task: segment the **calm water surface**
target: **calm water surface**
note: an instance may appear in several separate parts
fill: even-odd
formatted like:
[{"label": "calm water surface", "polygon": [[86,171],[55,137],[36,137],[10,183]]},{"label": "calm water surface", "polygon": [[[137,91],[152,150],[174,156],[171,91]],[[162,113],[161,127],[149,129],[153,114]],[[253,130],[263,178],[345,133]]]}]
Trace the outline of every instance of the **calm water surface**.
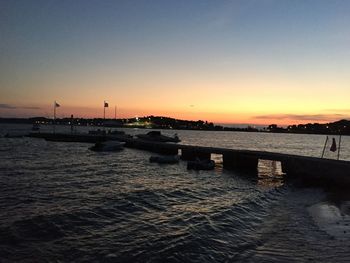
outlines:
[{"label": "calm water surface", "polygon": [[[244,262],[346,262],[350,260],[350,235],[345,225],[350,222],[346,204],[350,201],[346,194],[333,199],[334,194],[319,188],[303,188],[283,183],[279,168],[270,162],[260,162],[258,177],[224,170],[220,162],[220,155],[213,158],[219,163],[213,171],[187,171],[185,162],[175,165],[158,165],[147,161],[152,153],[131,149],[110,153],[96,153],[88,150],[89,144],[48,142],[44,140],[31,138],[0,138],[0,262],[68,262],[72,261],[81,262]],[[320,156],[326,136],[308,135],[220,132],[177,131],[184,144],[190,144],[282,152],[313,156]],[[326,207],[321,205],[332,203],[341,213],[338,217],[326,210],[336,222],[338,233],[330,232],[323,221]],[[350,160],[350,142],[348,137],[342,137],[341,159]],[[1,125],[0,134],[10,131],[26,130],[29,126],[17,125]],[[137,134],[146,130],[129,130],[128,133]],[[171,136],[175,131],[163,131]],[[329,154],[327,149],[327,158],[337,157]]]}]

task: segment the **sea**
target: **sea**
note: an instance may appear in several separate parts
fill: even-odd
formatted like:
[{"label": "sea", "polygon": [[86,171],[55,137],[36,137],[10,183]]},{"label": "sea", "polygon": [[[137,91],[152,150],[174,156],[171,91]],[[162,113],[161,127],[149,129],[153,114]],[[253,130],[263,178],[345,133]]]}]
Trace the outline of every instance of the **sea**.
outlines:
[{"label": "sea", "polygon": [[[161,165],[149,162],[149,158],[156,154],[145,151],[127,148],[114,152],[94,152],[89,150],[90,144],[80,143],[51,142],[36,138],[3,138],[5,134],[18,134],[30,131],[31,125],[0,124],[0,262],[350,262],[350,190],[306,186],[285,180],[279,163],[260,160],[257,175],[223,169],[221,155],[212,155],[217,165],[213,171],[197,171],[187,170],[185,161],[171,165]],[[184,144],[278,152],[320,157],[325,143],[326,135],[283,134],[213,131],[161,130],[166,135],[177,133]],[[350,136],[341,136],[340,159],[350,161]],[[338,154],[329,151],[329,144],[333,136],[329,136],[324,158],[336,159]],[[143,129],[123,129],[127,133],[134,135],[149,132]],[[77,127],[75,132],[86,132],[94,127]],[[56,132],[69,131],[69,127],[57,126]],[[42,130],[52,131],[52,127],[42,125]]]}]

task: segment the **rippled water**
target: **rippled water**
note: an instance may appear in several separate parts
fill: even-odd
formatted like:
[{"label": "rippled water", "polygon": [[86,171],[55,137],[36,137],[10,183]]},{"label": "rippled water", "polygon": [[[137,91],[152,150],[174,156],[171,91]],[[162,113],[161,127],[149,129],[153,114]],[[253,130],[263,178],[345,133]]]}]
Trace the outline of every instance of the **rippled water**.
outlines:
[{"label": "rippled water", "polygon": [[[316,205],[329,202],[345,204],[349,200],[346,194],[336,202],[330,196],[334,194],[318,188],[304,188],[282,183],[280,171],[271,162],[260,162],[259,167],[259,177],[224,170],[220,164],[212,171],[187,171],[185,162],[175,165],[157,165],[148,161],[151,153],[133,149],[110,153],[97,153],[89,151],[87,144],[49,142],[39,139],[29,138],[11,139],[0,137],[0,257],[3,262],[23,261],[32,262],[60,261],[146,262],[289,262],[298,261],[337,262],[350,260],[350,232],[333,235],[325,230],[310,212]],[[317,156],[321,153],[325,136],[309,135],[258,134],[254,133],[177,131],[184,143],[235,148],[257,149]],[[348,138],[344,136],[342,158],[349,159]],[[27,128],[27,126],[8,125],[1,128],[0,134],[10,130]],[[347,212],[342,210],[343,215],[334,224],[341,224],[346,232]],[[143,130],[126,130],[131,133],[143,133]],[[220,162],[220,156],[215,159]]]}]

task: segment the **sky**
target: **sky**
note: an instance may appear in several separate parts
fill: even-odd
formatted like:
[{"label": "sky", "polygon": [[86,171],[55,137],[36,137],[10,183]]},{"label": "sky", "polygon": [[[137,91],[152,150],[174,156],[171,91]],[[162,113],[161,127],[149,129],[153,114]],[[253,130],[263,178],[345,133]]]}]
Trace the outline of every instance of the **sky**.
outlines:
[{"label": "sky", "polygon": [[126,0],[77,0],[73,1],[59,0],[0,0],[0,117],[26,117],[39,116],[52,117],[54,100],[62,106],[57,109],[57,116],[103,117],[103,101],[108,101],[110,107],[106,109],[106,117],[114,118],[116,106],[118,118],[152,115],[159,115],[192,120],[207,120],[216,123],[278,124],[282,125],[312,122],[327,122],[350,118],[350,0],[244,0],[240,1],[184,0]]}]

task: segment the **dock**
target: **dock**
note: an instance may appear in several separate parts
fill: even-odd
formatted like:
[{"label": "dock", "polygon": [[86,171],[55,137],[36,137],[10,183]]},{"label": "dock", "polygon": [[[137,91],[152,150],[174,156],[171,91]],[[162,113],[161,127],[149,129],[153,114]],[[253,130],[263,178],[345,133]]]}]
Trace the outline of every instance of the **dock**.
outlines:
[{"label": "dock", "polygon": [[325,183],[327,184],[350,185],[350,161],[336,160],[288,154],[263,151],[244,150],[188,145],[172,143],[168,143],[149,141],[127,137],[101,135],[79,134],[63,134],[41,133],[34,133],[29,135],[31,137],[43,138],[47,140],[77,142],[83,142],[92,143],[105,140],[118,140],[126,142],[125,147],[138,149],[166,155],[176,155],[180,154],[181,159],[188,161],[198,159],[210,159],[212,154],[222,155],[223,164],[223,168],[227,170],[237,170],[255,173],[258,168],[258,164],[259,160],[267,160],[279,162],[281,163],[282,172],[289,178],[300,178],[312,184]]}]

